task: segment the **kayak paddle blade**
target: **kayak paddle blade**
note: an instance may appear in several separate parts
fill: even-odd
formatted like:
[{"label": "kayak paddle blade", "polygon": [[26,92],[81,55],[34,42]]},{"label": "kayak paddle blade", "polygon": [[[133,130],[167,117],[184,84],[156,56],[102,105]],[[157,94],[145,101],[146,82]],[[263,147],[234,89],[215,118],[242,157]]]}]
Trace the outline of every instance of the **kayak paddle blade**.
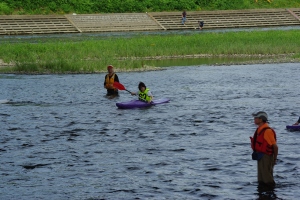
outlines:
[{"label": "kayak paddle blade", "polygon": [[120,83],[118,82],[114,82],[113,85],[114,87],[120,90],[126,90],[124,86]]},{"label": "kayak paddle blade", "polygon": [[123,86],[125,85],[122,85],[122,84],[118,82],[114,82],[113,85],[114,87],[120,90],[125,90],[130,93],[132,93]]}]

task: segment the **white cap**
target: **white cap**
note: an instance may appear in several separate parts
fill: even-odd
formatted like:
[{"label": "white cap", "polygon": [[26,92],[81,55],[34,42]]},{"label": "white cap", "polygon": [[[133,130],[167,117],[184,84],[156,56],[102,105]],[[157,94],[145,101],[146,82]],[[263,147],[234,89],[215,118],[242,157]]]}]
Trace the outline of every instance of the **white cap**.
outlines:
[{"label": "white cap", "polygon": [[253,117],[262,119],[264,121],[268,121],[268,117],[267,113],[263,111],[258,111],[260,112],[254,113],[252,115]]}]

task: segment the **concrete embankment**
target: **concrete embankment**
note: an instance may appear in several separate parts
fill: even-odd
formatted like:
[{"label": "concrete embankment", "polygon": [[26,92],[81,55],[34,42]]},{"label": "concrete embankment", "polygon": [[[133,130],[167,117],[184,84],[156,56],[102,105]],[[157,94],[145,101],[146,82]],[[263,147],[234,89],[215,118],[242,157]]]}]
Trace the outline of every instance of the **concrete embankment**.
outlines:
[{"label": "concrete embankment", "polygon": [[181,12],[162,12],[140,13],[126,13],[104,14],[85,14],[55,15],[4,15],[0,16],[0,35],[13,35],[36,34],[74,33],[110,32],[131,31],[149,31],[172,30],[181,30],[198,29],[198,21],[204,21],[204,29],[231,28],[262,27],[289,26],[300,26],[300,8],[291,8],[289,9],[266,9],[244,10],[210,11],[199,11],[187,12],[187,20],[184,26],[181,23]]}]

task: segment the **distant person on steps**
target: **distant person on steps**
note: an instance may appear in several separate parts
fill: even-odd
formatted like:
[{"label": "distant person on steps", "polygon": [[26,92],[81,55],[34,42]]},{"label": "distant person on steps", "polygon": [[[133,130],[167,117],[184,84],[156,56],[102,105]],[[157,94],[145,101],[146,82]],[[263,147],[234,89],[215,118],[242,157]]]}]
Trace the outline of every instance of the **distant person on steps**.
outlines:
[{"label": "distant person on steps", "polygon": [[198,21],[200,31],[201,29],[202,31],[204,24],[204,22],[202,21]]},{"label": "distant person on steps", "polygon": [[186,16],[187,14],[185,10],[182,12],[182,25],[185,25],[186,20]]},{"label": "distant person on steps", "polygon": [[108,89],[107,90],[107,94],[105,95],[110,96],[117,96],[118,94],[118,89],[113,86],[114,81],[115,82],[119,82],[119,79],[116,73],[115,73],[112,65],[107,66],[108,74],[106,74],[104,82],[104,88]]}]

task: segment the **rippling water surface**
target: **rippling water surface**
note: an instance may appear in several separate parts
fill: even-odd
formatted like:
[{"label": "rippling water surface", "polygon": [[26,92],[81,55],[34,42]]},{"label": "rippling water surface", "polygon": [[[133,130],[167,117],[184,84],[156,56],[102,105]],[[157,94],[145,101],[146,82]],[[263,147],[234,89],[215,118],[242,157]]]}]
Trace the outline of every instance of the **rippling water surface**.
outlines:
[{"label": "rippling water surface", "polygon": [[[161,199],[299,199],[300,167],[299,132],[290,132],[285,129],[285,125],[294,123],[300,114],[299,64],[267,64],[261,65],[206,66],[172,67],[162,71],[122,73],[118,73],[121,83],[129,90],[136,91],[139,81],[144,81],[156,98],[166,97],[170,99],[170,103],[154,106],[150,108],[125,110],[117,109],[114,103],[135,98],[125,91],[121,91],[119,98],[107,99],[103,87],[104,74],[82,75],[0,75],[1,90],[0,95],[1,134],[0,139],[0,171],[1,175],[0,190],[1,199]],[[250,113],[265,110],[269,115],[270,124],[277,132],[279,151],[278,160],[274,173],[277,186],[273,191],[258,191],[256,180],[256,162],[251,160],[250,136],[254,135],[255,127]],[[5,103],[5,98],[11,101]]]}]

